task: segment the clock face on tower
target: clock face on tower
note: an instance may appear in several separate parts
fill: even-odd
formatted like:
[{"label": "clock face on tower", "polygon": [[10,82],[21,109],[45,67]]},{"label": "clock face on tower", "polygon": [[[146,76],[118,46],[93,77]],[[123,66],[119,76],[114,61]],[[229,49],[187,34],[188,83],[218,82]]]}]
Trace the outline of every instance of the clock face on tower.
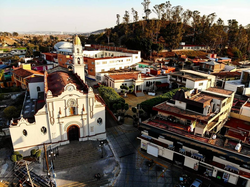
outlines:
[{"label": "clock face on tower", "polygon": [[75,89],[73,85],[69,85],[69,87],[68,85],[66,89],[69,91],[73,91]]}]

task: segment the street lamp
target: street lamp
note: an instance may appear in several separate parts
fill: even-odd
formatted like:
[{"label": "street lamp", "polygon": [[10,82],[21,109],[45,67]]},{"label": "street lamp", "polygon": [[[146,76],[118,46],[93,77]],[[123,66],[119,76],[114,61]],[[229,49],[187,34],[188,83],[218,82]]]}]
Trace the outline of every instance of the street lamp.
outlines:
[{"label": "street lamp", "polygon": [[[57,186],[56,183],[56,179],[55,181],[56,174],[54,172],[55,167],[54,166],[53,160],[56,158],[57,154],[55,152],[51,151],[50,151],[48,155],[49,159],[51,163],[51,166],[49,170],[48,175],[50,178],[50,185],[56,187]],[[52,173],[53,179],[53,183],[52,181],[50,173],[50,170]],[[53,184],[54,181],[54,186]]]},{"label": "street lamp", "polygon": [[101,159],[102,157],[103,159],[103,149],[104,141],[100,141],[99,147],[101,147],[102,151]]}]

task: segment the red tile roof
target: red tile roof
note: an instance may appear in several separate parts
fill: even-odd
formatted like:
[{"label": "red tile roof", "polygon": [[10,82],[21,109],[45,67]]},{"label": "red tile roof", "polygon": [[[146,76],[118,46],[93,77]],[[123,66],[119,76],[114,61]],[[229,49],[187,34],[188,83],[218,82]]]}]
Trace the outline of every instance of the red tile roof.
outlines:
[{"label": "red tile roof", "polygon": [[43,73],[36,71],[32,70],[28,70],[21,68],[17,68],[19,69],[16,69],[12,71],[13,73],[14,74],[20,77],[25,78],[26,78],[33,75],[41,75],[42,77]]},{"label": "red tile roof", "polygon": [[85,88],[84,86],[79,80],[76,76],[76,75],[72,73],[61,72],[56,71],[58,72],[54,72],[48,75],[47,79],[48,85],[48,90],[50,90],[52,92],[53,96],[57,96],[61,94],[64,90],[64,87],[69,83],[71,83],[75,85],[78,91],[79,90],[85,90]]},{"label": "red tile roof", "polygon": [[[112,74],[108,76],[114,80],[121,80],[128,79],[132,79],[136,80],[138,78],[138,74],[140,73],[129,73],[125,74]],[[144,78],[149,77],[145,75],[146,74],[141,74],[141,77]]]}]

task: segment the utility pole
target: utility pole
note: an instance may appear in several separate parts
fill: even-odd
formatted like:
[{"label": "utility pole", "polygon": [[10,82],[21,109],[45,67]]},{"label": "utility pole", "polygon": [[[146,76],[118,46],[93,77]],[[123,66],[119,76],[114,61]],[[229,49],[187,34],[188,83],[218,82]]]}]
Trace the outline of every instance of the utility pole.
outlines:
[{"label": "utility pole", "polygon": [[46,148],[45,144],[43,144],[44,150],[45,159],[47,168],[47,171],[49,171],[49,166],[48,161]]},{"label": "utility pole", "polygon": [[30,182],[32,187],[34,187],[32,179],[31,179],[28,167],[27,162],[25,160],[25,164],[26,166],[27,172],[29,179]]}]

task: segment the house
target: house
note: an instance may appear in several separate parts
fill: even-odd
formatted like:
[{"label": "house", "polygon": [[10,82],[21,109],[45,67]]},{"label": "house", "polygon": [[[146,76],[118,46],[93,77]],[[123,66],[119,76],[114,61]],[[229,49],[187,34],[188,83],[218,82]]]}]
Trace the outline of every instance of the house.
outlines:
[{"label": "house", "polygon": [[161,158],[173,162],[181,167],[186,168],[197,174],[201,175],[222,185],[227,186],[231,185],[249,187],[250,185],[250,160],[249,156],[250,150],[246,144],[241,142],[232,140],[242,139],[248,141],[249,125],[241,122],[236,123],[232,119],[232,124],[226,124],[232,105],[234,96],[234,92],[216,88],[210,88],[205,91],[196,92],[191,91],[185,92],[181,90],[175,94],[171,100],[160,104],[153,107],[153,110],[159,111],[157,115],[140,123],[139,127],[141,134],[138,138],[141,142],[141,150],[146,152],[152,156]]},{"label": "house", "polygon": [[73,57],[73,70],[58,66],[52,69],[45,71],[44,77],[35,77],[30,79],[29,84],[29,89],[26,93],[21,115],[18,119],[13,119],[9,128],[11,136],[14,151],[18,151],[24,155],[29,155],[31,149],[41,149],[44,144],[51,145],[52,148],[69,143],[72,141],[99,140],[106,139],[105,122],[105,106],[104,102],[100,96],[95,94],[90,86],[90,89],[85,82],[84,66],[82,54],[80,52],[82,47],[78,37],[76,36],[74,40]]},{"label": "house", "polygon": [[216,61],[209,60],[211,61],[201,62],[200,61],[199,67],[200,65],[200,70],[204,71],[217,73],[220,72],[225,69],[225,64],[214,62]]},{"label": "house", "polygon": [[241,75],[241,74],[242,73],[238,72],[234,71],[236,72],[226,72],[212,73],[212,75],[216,76],[216,86],[218,86],[222,88],[224,88],[225,81],[236,80],[240,79]]},{"label": "house", "polygon": [[147,74],[143,74],[137,71],[133,71],[135,72],[112,73],[107,74],[109,75],[105,75],[105,81],[106,85],[113,88],[118,92],[122,91],[121,90],[120,86],[125,85],[123,86],[131,87],[129,86],[134,86],[134,91],[137,96],[138,96],[144,92],[145,91],[153,90],[157,88],[157,85],[164,84],[166,88],[167,86],[168,88],[168,76],[164,75],[159,75],[155,76]]},{"label": "house", "polygon": [[236,118],[244,121],[250,122],[250,99],[248,97],[244,97],[240,96],[239,98],[239,95],[236,95],[234,96],[238,96],[234,98],[233,105],[231,110],[230,117]]},{"label": "house", "polygon": [[192,88],[192,89],[195,88],[201,90],[205,90],[210,87],[214,87],[215,85],[215,76],[213,75],[203,73],[191,70],[182,70],[179,72],[175,72],[170,74],[170,86],[173,88],[183,87]]},{"label": "house", "polygon": [[16,85],[17,86],[21,86],[23,89],[27,89],[28,87],[28,82],[29,78],[34,77],[40,76],[44,76],[43,73],[37,71],[31,70],[31,65],[29,64],[23,64],[18,68],[14,69],[12,72],[14,81]]},{"label": "house", "polygon": [[177,49],[188,50],[207,50],[210,48],[204,45],[190,45],[182,44],[178,46],[180,47]]},{"label": "house", "polygon": [[226,81],[224,87],[224,89],[229,90],[236,92],[236,93],[241,95],[245,95],[249,96],[250,94],[250,70],[242,70],[240,80],[234,80]]}]

